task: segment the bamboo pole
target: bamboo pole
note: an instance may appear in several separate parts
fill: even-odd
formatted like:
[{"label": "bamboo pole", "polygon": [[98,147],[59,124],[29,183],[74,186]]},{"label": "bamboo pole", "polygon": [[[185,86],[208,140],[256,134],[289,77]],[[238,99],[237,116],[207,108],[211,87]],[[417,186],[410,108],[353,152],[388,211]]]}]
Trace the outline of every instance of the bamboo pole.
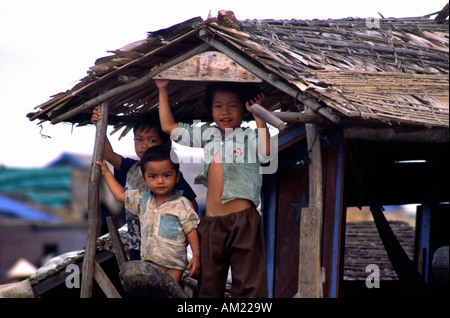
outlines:
[{"label": "bamboo pole", "polygon": [[[322,161],[319,131],[316,124],[305,124],[306,129],[307,145],[310,159],[309,170],[309,207],[301,210],[300,228],[299,257],[299,272],[298,291],[295,297],[302,298],[323,298],[323,292],[322,286],[323,280],[321,262],[321,246],[323,215]],[[309,108],[306,113],[312,112]]]},{"label": "bamboo pole", "polygon": [[280,130],[284,130],[286,126],[284,122],[276,116],[275,116],[273,112],[271,112],[261,106],[257,104],[253,104],[250,109],[253,114],[262,119],[274,127]]},{"label": "bamboo pole", "polygon": [[[98,234],[99,220],[99,195],[101,175],[100,167],[95,163],[98,161],[102,161],[103,159],[106,135],[107,121],[108,116],[103,116],[97,123],[94,150],[91,165],[89,182],[88,201],[88,229],[87,240],[83,262],[82,271],[81,298],[92,298],[92,290],[95,267],[95,263],[96,243]],[[103,102],[99,107],[100,114],[108,114],[108,102]]]}]

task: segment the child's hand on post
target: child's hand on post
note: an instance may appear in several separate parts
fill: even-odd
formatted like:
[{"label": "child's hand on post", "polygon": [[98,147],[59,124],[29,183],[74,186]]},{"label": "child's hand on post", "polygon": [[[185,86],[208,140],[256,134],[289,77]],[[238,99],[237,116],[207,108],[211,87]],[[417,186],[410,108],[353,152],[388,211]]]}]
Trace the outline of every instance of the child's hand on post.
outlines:
[{"label": "child's hand on post", "polygon": [[108,167],[105,160],[101,161],[97,161],[96,164],[100,166],[101,170],[102,177],[103,176],[104,176],[111,172]]},{"label": "child's hand on post", "polygon": [[91,117],[91,123],[95,125],[97,124],[97,123],[101,118],[101,112],[100,114],[99,109],[97,105],[96,107],[94,107],[93,113]]},{"label": "child's hand on post", "polygon": [[101,161],[97,161],[96,164],[100,166],[101,170],[101,173],[105,180],[111,192],[114,196],[119,202],[124,203],[125,201],[125,189],[118,183],[113,174],[109,169],[107,165],[105,160]]}]

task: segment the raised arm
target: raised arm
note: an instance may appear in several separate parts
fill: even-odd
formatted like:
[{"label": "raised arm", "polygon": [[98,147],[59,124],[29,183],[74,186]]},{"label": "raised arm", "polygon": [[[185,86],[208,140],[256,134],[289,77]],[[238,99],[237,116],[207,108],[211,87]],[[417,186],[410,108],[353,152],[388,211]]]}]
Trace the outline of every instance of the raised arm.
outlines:
[{"label": "raised arm", "polygon": [[171,134],[173,130],[178,128],[178,123],[175,122],[172,112],[170,108],[168,92],[167,88],[170,80],[154,80],[159,90],[159,114],[161,125],[162,130],[166,133]]},{"label": "raised arm", "polygon": [[112,173],[109,169],[105,161],[101,162],[97,160],[97,164],[101,167],[101,172],[112,194],[113,194],[117,201],[124,203],[125,201],[125,190],[117,181]]}]

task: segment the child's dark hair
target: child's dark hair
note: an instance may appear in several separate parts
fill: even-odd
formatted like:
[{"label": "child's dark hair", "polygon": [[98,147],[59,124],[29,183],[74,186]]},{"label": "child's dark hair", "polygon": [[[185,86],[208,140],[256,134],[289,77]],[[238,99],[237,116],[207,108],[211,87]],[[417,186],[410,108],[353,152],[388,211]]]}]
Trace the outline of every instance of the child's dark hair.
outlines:
[{"label": "child's dark hair", "polygon": [[215,83],[212,83],[206,86],[204,105],[209,113],[211,111],[214,95],[218,92],[228,92],[236,94],[240,99],[244,108],[244,112],[248,112],[245,106],[246,102],[252,99],[262,92],[260,88],[254,84],[248,83],[224,82],[219,82]]},{"label": "child's dark hair", "polygon": [[159,116],[157,112],[148,112],[139,116],[133,127],[133,132],[136,136],[136,132],[140,130],[145,131],[155,128],[163,144],[165,144],[169,142],[170,138],[170,136],[164,132],[163,131],[161,127]]},{"label": "child's dark hair", "polygon": [[141,158],[140,165],[142,175],[145,175],[145,169],[146,163],[155,161],[157,162],[161,161],[168,160],[172,163],[173,167],[178,174],[179,170],[179,159],[176,153],[167,145],[161,144],[162,145],[157,145],[149,148],[145,151]]}]

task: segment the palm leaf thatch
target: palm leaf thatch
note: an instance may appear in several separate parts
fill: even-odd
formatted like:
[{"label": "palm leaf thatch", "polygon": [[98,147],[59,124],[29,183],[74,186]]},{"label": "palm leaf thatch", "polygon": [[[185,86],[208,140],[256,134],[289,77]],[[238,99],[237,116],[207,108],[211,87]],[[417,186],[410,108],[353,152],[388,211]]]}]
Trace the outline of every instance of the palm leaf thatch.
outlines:
[{"label": "palm leaf thatch", "polygon": [[[296,94],[283,91],[264,81],[261,85],[267,96],[267,102],[265,106],[268,110],[303,111],[301,95],[312,99],[329,112],[354,121],[370,121],[380,125],[403,124],[426,127],[448,127],[449,111],[449,67],[449,34],[447,16],[438,20],[426,17],[366,19],[352,18],[333,20],[252,20],[237,21],[239,26],[229,27],[219,19],[208,19],[194,18],[166,29],[148,33],[147,38],[113,51],[111,55],[98,59],[85,78],[71,89],[52,96],[50,100],[36,107],[34,113],[27,114],[30,120],[50,121],[54,123],[65,121],[83,125],[88,123],[94,106],[105,100],[109,100],[109,124],[114,124],[117,130],[127,126],[122,135],[128,132],[130,124],[137,115],[149,111],[156,111],[158,104],[158,91],[152,80],[163,71],[201,52],[217,50],[207,42],[212,40],[219,42],[244,60],[261,69],[273,79],[290,87]],[[172,81],[169,92],[174,113],[177,120],[192,121],[196,119],[207,121],[211,119],[203,106],[204,81]]]}]

